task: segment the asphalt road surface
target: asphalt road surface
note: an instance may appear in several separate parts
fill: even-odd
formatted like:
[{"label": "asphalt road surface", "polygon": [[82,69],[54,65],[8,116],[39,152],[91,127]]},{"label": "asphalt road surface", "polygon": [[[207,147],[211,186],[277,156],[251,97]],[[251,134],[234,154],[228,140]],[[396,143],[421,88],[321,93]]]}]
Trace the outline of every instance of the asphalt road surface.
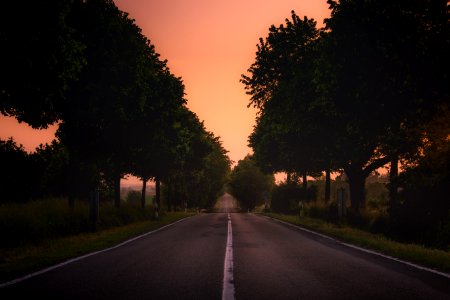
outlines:
[{"label": "asphalt road surface", "polygon": [[117,248],[84,258],[0,289],[0,299],[26,299],[30,298],[55,299],[222,299],[225,249],[229,243],[228,230],[229,215],[232,229],[233,284],[236,299],[436,299],[450,299],[450,279],[381,257],[344,246],[331,240],[284,225],[266,218],[249,214],[227,213],[233,210],[235,201],[227,194],[217,209],[221,212],[195,216]]}]

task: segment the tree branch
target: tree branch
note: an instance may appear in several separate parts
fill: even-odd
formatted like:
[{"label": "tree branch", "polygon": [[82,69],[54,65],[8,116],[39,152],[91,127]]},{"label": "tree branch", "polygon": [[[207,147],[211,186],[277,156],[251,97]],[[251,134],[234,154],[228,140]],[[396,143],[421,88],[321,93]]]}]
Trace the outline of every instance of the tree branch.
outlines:
[{"label": "tree branch", "polygon": [[371,172],[385,165],[390,162],[391,158],[392,157],[386,156],[378,159],[377,159],[369,164],[364,168],[363,169],[364,174],[367,176],[369,176]]}]

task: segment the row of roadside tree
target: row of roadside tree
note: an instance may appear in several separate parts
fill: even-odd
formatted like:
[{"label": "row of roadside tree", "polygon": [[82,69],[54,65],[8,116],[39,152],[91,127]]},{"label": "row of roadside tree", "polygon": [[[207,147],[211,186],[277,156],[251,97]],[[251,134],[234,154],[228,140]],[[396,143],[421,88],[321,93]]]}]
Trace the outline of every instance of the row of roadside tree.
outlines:
[{"label": "row of roadside tree", "polygon": [[[305,184],[307,176],[326,174],[325,200],[330,201],[330,173],[344,172],[349,183],[351,208],[357,214],[365,205],[365,179],[380,167],[387,166],[389,170],[389,210],[391,221],[411,219],[405,229],[412,224],[424,224],[435,231],[449,224],[450,203],[448,199],[450,183],[449,161],[450,153],[450,109],[449,104],[450,26],[448,1],[404,0],[399,1],[329,0],[330,17],[324,20],[324,28],[318,28],[316,21],[307,17],[301,18],[294,12],[284,24],[271,26],[267,37],[259,40],[255,60],[241,80],[251,98],[250,103],[258,109],[257,122],[248,142],[254,151],[253,161],[266,173],[283,172],[290,174],[299,174]],[[399,165],[404,171],[399,177]]]},{"label": "row of roadside tree", "polygon": [[143,180],[142,206],[145,202],[145,183],[152,178],[156,183],[156,201],[160,207],[161,181],[170,186],[169,209],[176,204],[170,199],[191,198],[190,203],[197,206],[208,206],[220,191],[229,172],[231,162],[219,138],[208,132],[195,114],[187,108],[182,80],[171,73],[165,60],[161,60],[153,45],[131,18],[110,0],[41,0],[21,2],[7,1],[0,5],[4,16],[0,21],[0,114],[11,116],[37,129],[47,128],[51,124],[58,123],[57,138],[51,145],[42,145],[32,154],[28,154],[12,140],[1,141],[2,176],[0,180],[2,201],[15,201],[48,196],[63,196],[69,198],[69,205],[73,207],[75,199],[85,199],[92,190],[99,190],[113,199],[116,207],[120,206],[120,180],[127,174],[132,174]]}]

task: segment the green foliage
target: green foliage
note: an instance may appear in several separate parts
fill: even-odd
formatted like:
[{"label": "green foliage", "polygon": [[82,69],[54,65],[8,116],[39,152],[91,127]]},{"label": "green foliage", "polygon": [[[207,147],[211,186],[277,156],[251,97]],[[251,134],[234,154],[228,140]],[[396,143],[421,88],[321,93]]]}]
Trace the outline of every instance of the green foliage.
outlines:
[{"label": "green foliage", "polygon": [[[257,119],[257,125],[249,139],[249,144],[254,150],[254,157],[257,162],[265,171],[272,172],[281,171],[302,173],[320,171],[320,165],[324,159],[318,155],[319,153],[314,136],[318,136],[317,129],[310,126],[316,117],[308,105],[315,97],[314,85],[312,81],[314,70],[315,45],[319,36],[319,31],[314,20],[306,18],[302,20],[292,11],[292,20],[286,19],[286,25],[282,24],[278,27],[271,25],[268,36],[265,40],[261,39],[256,56],[255,62],[248,71],[252,76],[243,75],[241,82],[245,84],[247,93],[253,96],[250,103],[262,110]],[[324,119],[321,124],[326,124]]]},{"label": "green foliage", "polygon": [[91,227],[88,218],[88,210],[86,205],[78,205],[76,209],[71,211],[67,206],[67,202],[62,199],[48,199],[44,201],[36,201],[20,204],[14,203],[1,205],[0,210],[1,234],[6,238],[1,242],[2,247],[16,247],[21,245],[36,244],[46,239],[74,234],[90,230]]},{"label": "green foliage", "polygon": [[315,29],[315,23],[305,17],[303,21],[292,12],[292,20],[286,20],[286,25],[271,26],[267,40],[260,39],[254,64],[249,69],[250,76],[242,75],[242,81],[251,97],[250,103],[260,109],[256,126],[249,140],[258,164],[268,171],[297,171],[301,173],[333,169],[344,169],[350,184],[352,208],[357,211],[365,205],[364,181],[374,170],[401,156],[405,157],[418,152],[422,142],[423,125],[435,116],[440,105],[447,102],[449,97],[448,80],[448,54],[450,46],[447,3],[443,1],[329,1],[332,17],[325,20],[326,27],[322,30]]},{"label": "green foliage", "polygon": [[[62,198],[51,198],[42,200],[19,204],[13,203],[0,205],[0,233],[4,238],[1,243],[1,248],[9,248],[36,244],[40,244],[48,240],[82,233],[92,231],[93,227],[89,219],[88,212],[88,204],[80,201],[72,210],[67,205],[67,200]],[[153,219],[153,208],[149,207],[144,210],[139,207],[131,205],[126,205],[119,209],[114,208],[110,203],[101,203],[100,210],[99,221],[95,229],[102,230],[113,227],[122,226],[135,222]]]},{"label": "green foliage", "polygon": [[256,165],[251,156],[246,156],[246,158],[239,161],[232,171],[230,177],[230,181],[228,185],[229,191],[239,202],[242,208],[247,209],[253,209],[257,206],[269,200],[271,190],[274,184],[274,179],[273,175],[264,175]]},{"label": "green foliage", "polygon": [[217,198],[222,194],[229,175],[231,162],[226,151],[223,147],[219,137],[215,137],[212,133],[207,132],[202,125],[201,130],[197,134],[197,140],[193,139],[190,142],[194,145],[189,146],[182,167],[171,173],[164,186],[164,195],[170,210],[172,205],[176,208],[184,209],[185,207],[210,208],[213,206]]},{"label": "green foliage", "polygon": [[45,128],[61,118],[61,111],[68,92],[72,85],[79,77],[80,72],[86,64],[84,55],[85,45],[75,37],[75,28],[70,23],[75,0],[31,0],[27,1],[1,1],[0,8],[3,14],[0,20],[0,80],[0,113],[16,117],[19,121],[23,121],[36,128]]},{"label": "green foliage", "polygon": [[30,161],[22,145],[17,145],[15,141],[11,138],[5,141],[0,139],[0,163],[1,167],[0,176],[0,188],[1,192],[0,199],[0,203],[18,201],[25,201],[31,196],[31,192],[26,184],[27,179],[27,175],[22,172],[28,168]]},{"label": "green foliage", "polygon": [[126,197],[126,201],[128,205],[140,206],[141,196],[141,192],[135,190],[131,190],[127,193]]},{"label": "green foliage", "polygon": [[304,205],[308,202],[315,201],[317,197],[317,186],[313,185],[308,187],[306,191],[298,183],[292,182],[294,183],[285,183],[275,186],[272,191],[272,198],[270,207],[272,211],[282,213],[299,213],[300,208],[299,204],[300,200]]},{"label": "green foliage", "polygon": [[[72,204],[75,197],[86,198],[90,191],[100,188],[102,196],[114,199],[116,206],[120,205],[120,179],[126,174],[132,173],[145,181],[154,178],[168,182],[171,177],[201,178],[206,158],[212,150],[214,143],[197,116],[185,106],[183,81],[171,73],[165,61],[161,60],[154,46],[130,17],[116,6],[112,0],[37,0],[19,4],[11,2],[1,3],[2,11],[8,12],[1,21],[0,36],[1,46],[0,95],[0,113],[13,116],[35,127],[44,127],[59,120],[57,135],[59,141],[38,148],[25,167],[18,159],[14,159],[17,169],[28,169],[27,179],[21,174],[13,173],[12,167],[8,167],[9,172],[16,182],[11,188],[21,192],[13,201],[46,196],[68,196]],[[17,187],[20,181],[30,182],[30,190]],[[20,10],[25,19],[21,23],[14,19]],[[198,205],[204,205],[214,200],[196,199]],[[217,194],[218,184],[213,183],[210,188]],[[212,198],[212,191],[206,191],[206,198]],[[223,172],[223,163],[217,163],[217,167]],[[189,182],[189,190],[198,182]],[[225,165],[229,165],[227,158],[223,157]],[[224,178],[218,180],[223,184]]]},{"label": "green foliage", "polygon": [[431,148],[415,165],[408,168],[404,173],[400,175],[400,185],[402,189],[400,196],[400,203],[392,207],[390,211],[391,221],[391,234],[395,237],[407,241],[411,241],[438,246],[446,248],[450,246],[449,222],[450,218],[450,203],[447,198],[450,193],[450,141],[447,140],[441,144]]}]

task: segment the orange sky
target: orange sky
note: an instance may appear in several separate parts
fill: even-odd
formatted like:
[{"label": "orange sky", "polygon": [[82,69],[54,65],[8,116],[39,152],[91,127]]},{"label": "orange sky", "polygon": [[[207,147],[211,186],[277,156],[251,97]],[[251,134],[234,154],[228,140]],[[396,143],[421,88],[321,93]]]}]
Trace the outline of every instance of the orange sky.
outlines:
[{"label": "orange sky", "polygon": [[[249,96],[245,94],[244,86],[239,82],[240,75],[245,72],[254,60],[259,37],[266,37],[271,24],[279,25],[290,16],[290,11],[294,9],[301,18],[305,15],[316,20],[322,26],[322,20],[330,14],[325,0],[115,0],[116,5],[122,10],[128,12],[156,48],[161,57],[168,60],[168,64],[174,74],[182,77],[186,88],[188,107],[204,121],[207,129],[220,137],[232,160],[236,162],[252,151],[247,146],[247,140],[255,122],[255,110],[247,107]],[[46,131],[34,131],[23,124],[19,124],[13,119],[0,116],[0,138],[4,139],[12,136],[30,152],[39,144],[51,141],[55,130],[54,126]]]}]

